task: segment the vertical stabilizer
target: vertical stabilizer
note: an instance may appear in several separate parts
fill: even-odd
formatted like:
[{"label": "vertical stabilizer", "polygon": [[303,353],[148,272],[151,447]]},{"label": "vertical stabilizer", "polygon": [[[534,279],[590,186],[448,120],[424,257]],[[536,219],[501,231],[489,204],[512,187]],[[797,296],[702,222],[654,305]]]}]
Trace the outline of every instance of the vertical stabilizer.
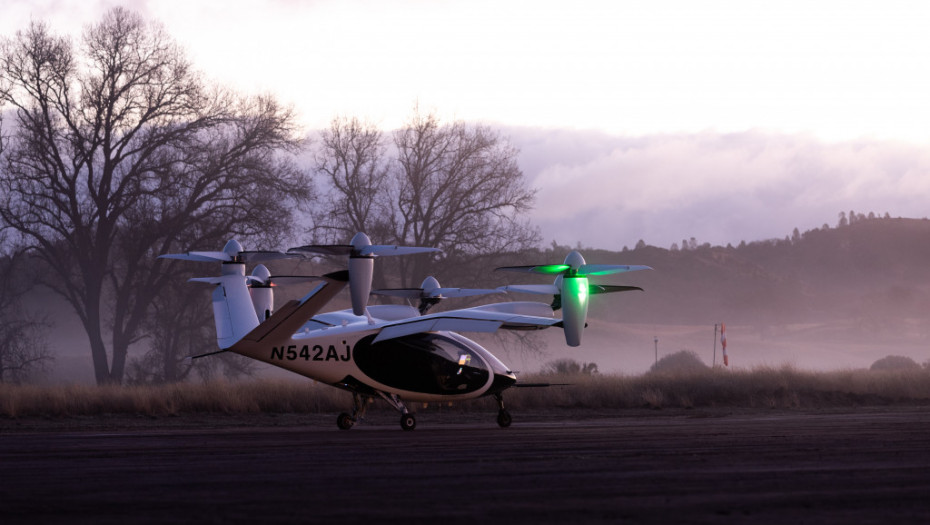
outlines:
[{"label": "vertical stabilizer", "polygon": [[195,278],[190,281],[211,283],[218,285],[213,293],[212,298],[218,344],[221,349],[225,349],[231,346],[257,327],[259,323],[251,298],[244,273],[244,264],[225,264],[223,270],[224,276],[209,278]]},{"label": "vertical stabilizer", "polygon": [[[245,251],[240,243],[234,239],[228,241],[222,251],[191,251],[181,254],[160,254],[159,259],[172,259],[186,261],[209,262],[217,262],[222,264],[221,277],[194,278],[189,281],[210,283],[217,286],[212,296],[218,344],[221,349],[229,348],[259,325],[259,317],[263,320],[270,314],[273,306],[271,289],[258,291],[255,303],[249,289],[250,281],[260,289],[272,286],[270,273],[264,265],[259,264],[254,275],[245,277],[245,264],[296,257],[296,254],[287,254],[275,251]],[[310,277],[292,276],[286,279],[306,280]]]},{"label": "vertical stabilizer", "polygon": [[309,320],[338,293],[344,288],[349,281],[349,271],[339,271],[322,276],[323,282],[298,301],[291,301],[282,306],[267,320],[262,323],[260,327],[250,333],[245,337],[243,343],[247,345],[264,341],[280,341],[289,339],[295,332]]}]

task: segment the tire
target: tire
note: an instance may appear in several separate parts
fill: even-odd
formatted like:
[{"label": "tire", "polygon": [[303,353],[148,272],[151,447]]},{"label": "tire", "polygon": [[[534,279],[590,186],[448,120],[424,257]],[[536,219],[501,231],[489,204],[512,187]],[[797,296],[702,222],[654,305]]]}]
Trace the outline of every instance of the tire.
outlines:
[{"label": "tire", "polygon": [[345,413],[341,413],[337,418],[337,425],[339,429],[343,430],[347,430],[351,429],[354,425],[355,421],[349,414]]},{"label": "tire", "polygon": [[402,414],[400,422],[401,428],[406,431],[413,431],[416,427],[416,421],[414,415],[410,414]]},{"label": "tire", "polygon": [[509,427],[512,422],[512,418],[510,414],[507,410],[500,410],[497,417],[497,422],[500,427],[505,428]]}]

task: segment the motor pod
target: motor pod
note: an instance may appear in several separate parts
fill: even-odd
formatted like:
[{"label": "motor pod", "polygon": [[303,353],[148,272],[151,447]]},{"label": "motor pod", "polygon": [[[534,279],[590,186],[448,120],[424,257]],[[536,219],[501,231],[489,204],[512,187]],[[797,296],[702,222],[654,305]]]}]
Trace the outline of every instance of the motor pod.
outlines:
[{"label": "motor pod", "polygon": [[578,251],[572,251],[566,257],[563,264],[550,264],[500,267],[499,270],[548,275],[557,275],[552,285],[509,285],[499,288],[499,290],[553,295],[552,310],[562,309],[563,318],[562,325],[564,330],[567,344],[574,347],[580,345],[583,331],[586,325],[589,298],[591,295],[643,289],[636,286],[627,286],[592,284],[588,281],[588,276],[597,276],[649,269],[651,267],[640,265],[605,265],[599,264],[589,265]]},{"label": "motor pod", "polygon": [[589,282],[587,278],[582,276],[562,276],[561,288],[563,328],[567,345],[574,347],[580,346],[583,331],[585,327],[589,300]]},{"label": "motor pod", "polygon": [[264,265],[260,264],[253,269],[250,281],[250,292],[253,305],[255,309],[258,320],[261,322],[269,318],[274,310],[274,298],[273,289],[270,272]]},{"label": "motor pod", "polygon": [[364,315],[368,303],[368,299],[371,291],[374,265],[374,258],[371,256],[353,256],[349,258],[348,265],[350,296],[351,296],[352,310],[354,314],[360,316]]},{"label": "motor pod", "polygon": [[374,263],[374,258],[379,256],[402,255],[420,253],[439,252],[437,248],[413,247],[390,245],[373,245],[370,239],[366,234],[359,232],[351,239],[351,244],[345,245],[307,245],[290,249],[287,253],[311,253],[335,256],[348,255],[349,259],[348,265],[350,296],[352,301],[352,309],[354,314],[360,316],[365,315],[365,311],[372,288],[372,282]]}]

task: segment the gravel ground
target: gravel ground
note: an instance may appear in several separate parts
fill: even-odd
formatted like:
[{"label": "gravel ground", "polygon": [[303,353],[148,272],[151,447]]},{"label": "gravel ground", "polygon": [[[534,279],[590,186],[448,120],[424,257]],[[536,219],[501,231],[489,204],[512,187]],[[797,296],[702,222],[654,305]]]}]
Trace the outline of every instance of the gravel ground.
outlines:
[{"label": "gravel ground", "polygon": [[0,420],[0,521],[4,523],[238,523],[269,522],[544,523],[930,523],[930,410],[926,406],[822,411],[702,410],[543,411],[515,413],[513,427],[498,429],[492,413],[420,413],[416,431],[402,432],[395,413],[379,410],[349,432],[336,429],[334,415],[205,415],[158,418],[106,417],[64,419]]}]

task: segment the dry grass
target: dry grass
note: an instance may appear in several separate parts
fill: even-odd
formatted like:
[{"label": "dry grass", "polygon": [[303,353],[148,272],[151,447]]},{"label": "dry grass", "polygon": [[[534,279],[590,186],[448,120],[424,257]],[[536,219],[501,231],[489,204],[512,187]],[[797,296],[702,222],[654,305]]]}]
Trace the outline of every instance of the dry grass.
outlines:
[{"label": "dry grass", "polygon": [[812,408],[930,404],[930,371],[922,369],[889,371],[847,370],[828,372],[801,371],[789,366],[778,367],[761,367],[745,370],[709,369],[670,373],[649,373],[638,376],[583,376],[567,377],[539,376],[528,381],[572,382],[572,386],[527,390],[511,395],[511,405],[524,407],[549,406],[606,409],[611,408],[686,408],[709,407],[758,408]]},{"label": "dry grass", "polygon": [[[761,367],[747,370],[710,369],[675,373],[649,373],[638,376],[609,375],[541,376],[520,378],[526,382],[571,383],[567,386],[513,389],[506,394],[507,406],[516,409],[539,408],[588,408],[592,409],[729,407],[736,408],[817,408],[930,404],[930,371],[922,369],[889,371],[845,370],[830,372],[808,372],[789,367]],[[191,414],[248,414],[271,413],[319,414],[340,412],[351,407],[351,398],[346,392],[308,381],[249,381],[155,386],[55,386],[51,387],[0,385],[0,418],[42,417],[53,418],[104,415],[169,416]],[[464,411],[474,408],[486,411],[492,400],[479,403],[459,403],[441,406],[441,410]]]},{"label": "dry grass", "polygon": [[71,417],[107,414],[124,415],[168,416],[201,413],[239,414],[274,413],[316,413],[329,412],[351,406],[351,399],[347,393],[308,381],[254,381],[250,382],[218,382],[156,386],[55,386],[51,387],[0,385],[0,417]]}]

